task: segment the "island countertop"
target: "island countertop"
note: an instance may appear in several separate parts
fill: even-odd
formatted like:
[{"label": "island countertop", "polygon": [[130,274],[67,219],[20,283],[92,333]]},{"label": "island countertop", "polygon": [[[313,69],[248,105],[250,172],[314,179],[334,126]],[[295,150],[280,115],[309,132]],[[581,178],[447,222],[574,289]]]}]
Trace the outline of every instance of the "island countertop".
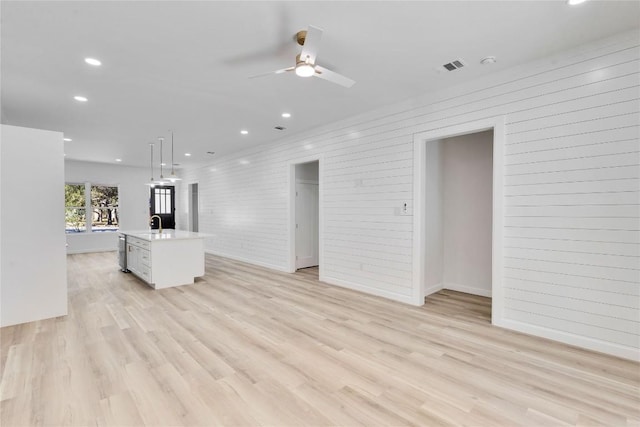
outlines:
[{"label": "island countertop", "polygon": [[190,239],[202,239],[213,236],[209,234],[171,229],[164,229],[162,233],[158,233],[157,230],[149,231],[151,230],[131,230],[119,231],[119,233],[139,238],[144,240],[151,241],[181,240]]}]

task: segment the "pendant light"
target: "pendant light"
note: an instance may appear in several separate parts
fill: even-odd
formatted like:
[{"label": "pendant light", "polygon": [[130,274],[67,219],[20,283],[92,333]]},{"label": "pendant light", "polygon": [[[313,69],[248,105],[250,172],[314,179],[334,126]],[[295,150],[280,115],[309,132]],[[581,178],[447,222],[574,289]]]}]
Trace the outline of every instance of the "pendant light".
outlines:
[{"label": "pendant light", "polygon": [[165,180],[165,179],[163,175],[163,145],[164,139],[163,137],[159,137],[160,149],[160,176],[159,180],[155,181],[156,186],[157,185],[165,185],[169,183],[169,181]]},{"label": "pendant light", "polygon": [[174,135],[173,131],[169,131],[171,132],[171,173],[169,179],[170,182],[174,183],[181,180],[175,173],[174,166]]},{"label": "pendant light", "polygon": [[150,168],[151,176],[150,181],[144,184],[153,188],[156,184],[153,175],[153,151],[154,145],[153,143],[149,143],[150,149]]}]

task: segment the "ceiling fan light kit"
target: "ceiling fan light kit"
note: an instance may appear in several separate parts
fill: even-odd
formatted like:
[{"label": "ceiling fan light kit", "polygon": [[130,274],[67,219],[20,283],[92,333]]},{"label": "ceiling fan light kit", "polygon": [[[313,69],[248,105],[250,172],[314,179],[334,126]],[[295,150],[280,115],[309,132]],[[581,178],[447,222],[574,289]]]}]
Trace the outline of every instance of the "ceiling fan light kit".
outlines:
[{"label": "ceiling fan light kit", "polygon": [[319,47],[320,40],[322,36],[323,30],[310,25],[307,30],[297,32],[294,38],[302,48],[301,52],[296,57],[296,62],[295,66],[278,70],[273,72],[250,77],[251,78],[261,77],[273,74],[281,74],[287,72],[294,71],[297,76],[302,77],[309,77],[314,76],[342,86],[348,88],[354,85],[355,81],[323,67],[316,65],[316,58]]},{"label": "ceiling fan light kit", "polygon": [[[298,61],[296,65],[295,70],[296,75],[300,76],[301,77],[309,77],[313,76],[316,72],[315,68],[310,64],[305,61]],[[298,57],[299,59],[299,54]]]}]

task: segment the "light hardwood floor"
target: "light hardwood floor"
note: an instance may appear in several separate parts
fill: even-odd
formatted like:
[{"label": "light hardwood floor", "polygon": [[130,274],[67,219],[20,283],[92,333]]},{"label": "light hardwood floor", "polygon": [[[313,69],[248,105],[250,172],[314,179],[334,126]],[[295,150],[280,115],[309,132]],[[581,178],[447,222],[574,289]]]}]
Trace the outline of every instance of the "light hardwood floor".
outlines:
[{"label": "light hardwood floor", "polygon": [[287,274],[207,255],[207,275],[194,285],[154,291],[130,275],[118,272],[114,253],[69,255],[69,316],[1,329],[1,427],[24,425],[156,425],[298,426],[303,425],[486,425],[490,426],[591,425],[640,425],[639,364],[490,326],[490,300],[446,290],[428,298],[426,306],[417,308],[319,283],[315,268]]}]

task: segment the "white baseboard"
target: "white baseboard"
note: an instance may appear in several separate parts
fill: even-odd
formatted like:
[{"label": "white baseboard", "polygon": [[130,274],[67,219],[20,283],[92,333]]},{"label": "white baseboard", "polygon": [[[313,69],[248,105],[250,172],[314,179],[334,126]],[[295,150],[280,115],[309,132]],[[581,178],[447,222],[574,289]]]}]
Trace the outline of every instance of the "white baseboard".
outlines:
[{"label": "white baseboard", "polygon": [[618,345],[614,343],[606,342],[590,338],[548,328],[524,323],[517,321],[506,319],[502,319],[498,322],[494,322],[495,326],[549,339],[571,345],[635,361],[640,361],[640,349]]},{"label": "white baseboard", "polygon": [[473,287],[468,286],[455,283],[448,282],[443,284],[442,289],[446,289],[480,296],[487,297],[491,297],[492,295],[491,290]]},{"label": "white baseboard", "polygon": [[235,256],[236,255],[231,255],[220,252],[209,250],[205,250],[205,253],[235,260],[258,266],[267,268],[283,272],[290,273],[288,269],[284,267],[262,262],[253,260],[247,258]]},{"label": "white baseboard", "polygon": [[435,285],[429,287],[424,290],[424,295],[425,297],[437,292],[443,289],[443,287],[442,283],[439,283]]},{"label": "white baseboard", "polygon": [[70,249],[67,250],[67,255],[76,254],[88,253],[109,252],[117,252],[118,248],[114,249],[113,247],[109,247],[107,248],[100,248],[82,249],[78,249],[74,250]]},{"label": "white baseboard", "polygon": [[403,295],[392,292],[382,290],[339,279],[328,277],[323,277],[321,281],[328,284],[337,286],[361,292],[366,294],[378,296],[414,306],[420,306],[424,303],[417,304],[413,299],[412,296]]}]

